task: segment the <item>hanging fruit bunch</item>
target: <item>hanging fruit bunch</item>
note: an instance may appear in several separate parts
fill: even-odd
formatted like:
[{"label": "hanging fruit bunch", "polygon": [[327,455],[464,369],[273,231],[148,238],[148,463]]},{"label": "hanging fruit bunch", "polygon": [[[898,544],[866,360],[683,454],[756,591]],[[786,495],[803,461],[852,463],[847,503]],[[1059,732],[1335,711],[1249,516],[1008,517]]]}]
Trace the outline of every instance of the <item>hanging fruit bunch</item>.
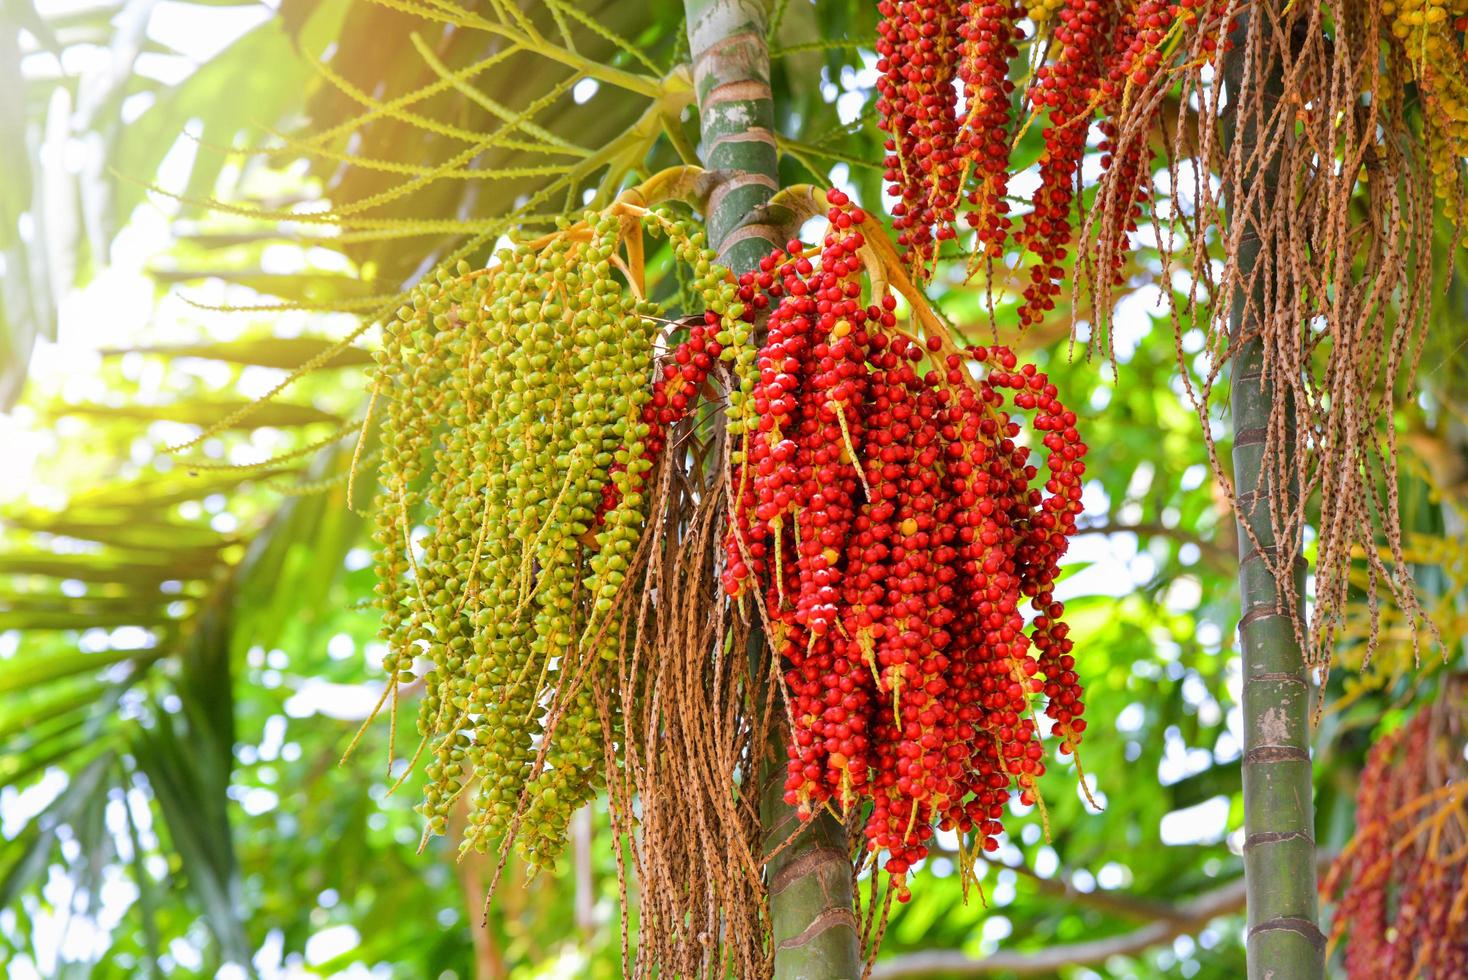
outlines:
[{"label": "hanging fruit bunch", "polygon": [[1356,834],[1322,883],[1325,898],[1339,897],[1331,941],[1345,943],[1345,969],[1349,978],[1406,977],[1446,978],[1468,976],[1468,771],[1464,767],[1465,721],[1461,708],[1468,686],[1459,678],[1451,682],[1443,697],[1372,747],[1357,792]]},{"label": "hanging fruit bunch", "polygon": [[[646,185],[605,212],[588,214],[545,237],[502,251],[489,268],[442,270],[416,289],[386,329],[374,391],[387,400],[377,513],[378,589],[394,712],[398,693],[424,670],[419,752],[431,751],[424,811],[430,833],[446,833],[454,801],[468,796],[464,846],[483,850],[513,836],[533,864],[552,867],[563,844],[567,820],[605,783],[604,746],[617,741],[620,717],[603,718],[597,703],[621,641],[628,572],[646,525],[648,475],[662,454],[668,430],[692,409],[705,379],[719,359],[732,361],[747,332],[733,284],[686,221],[643,207]],[[666,239],[698,315],[671,321],[663,304],[647,298],[644,240]]]},{"label": "hanging fruit bunch", "polygon": [[[1021,326],[1036,323],[1055,307],[1075,224],[1079,173],[1092,123],[1101,123],[1100,164],[1120,190],[1106,206],[1108,228],[1102,242],[1108,275],[1116,276],[1126,251],[1125,233],[1133,229],[1149,196],[1151,152],[1146,139],[1119,142],[1111,119],[1146,94],[1148,119],[1161,109],[1150,84],[1164,63],[1180,56],[1201,63],[1211,61],[1222,46],[1228,0],[1112,2],[1108,0],[1040,0],[1027,5],[1015,0],[880,0],[878,113],[886,138],[885,176],[893,199],[892,220],[909,266],[917,279],[928,274],[942,242],[959,238],[958,211],[975,237],[974,259],[994,262],[1015,248],[1030,256],[1019,312]],[[1044,147],[1032,209],[1017,223],[1009,216],[1012,149],[1027,129],[1038,122]],[[1016,85],[1020,52],[1027,51],[1033,70]],[[1025,25],[1039,25],[1039,35],[1029,39]]]},{"label": "hanging fruit bunch", "polygon": [[[489,268],[443,270],[415,291],[386,332],[374,389],[386,401],[377,521],[379,590],[391,699],[422,676],[419,753],[429,755],[424,811],[430,833],[446,833],[456,803],[466,810],[463,847],[504,851],[512,841],[537,867],[555,864],[570,815],[606,784],[628,742],[657,743],[626,720],[651,682],[622,655],[654,630],[644,599],[649,553],[663,546],[651,479],[660,467],[685,465],[670,437],[703,406],[722,410],[729,457],[702,500],[730,500],[722,577],[726,596],[772,635],[792,719],[787,797],[807,819],[820,808],[867,808],[867,841],[906,898],[905,873],[924,857],[935,826],[966,834],[966,847],[994,849],[1008,799],[1038,805],[1045,734],[1073,753],[1087,725],[1070,637],[1052,588],[1079,510],[1086,445],[1048,378],[1003,347],[960,346],[909,279],[880,229],[836,190],[826,198],[829,233],[817,248],[793,241],[740,280],[711,263],[698,231],[647,203],[687,178],[659,176],[603,211],[500,254]],[[684,273],[677,310],[651,299],[644,248],[658,238]],[[913,307],[913,323],[899,322],[895,286]],[[791,189],[786,199],[822,199],[809,189]],[[1021,412],[1033,415],[1029,439],[1021,439]]]},{"label": "hanging fruit bunch", "polygon": [[[1081,504],[1086,445],[1048,377],[1003,347],[959,346],[906,277],[878,228],[839,191],[831,191],[828,233],[818,248],[792,241],[739,281],[739,300],[751,311],[768,310],[768,332],[746,395],[754,411],[737,452],[724,584],[733,597],[752,596],[766,618],[783,667],[792,723],[785,797],[805,819],[826,805],[845,813],[869,804],[865,833],[868,852],[880,853],[904,900],[906,872],[925,857],[935,826],[971,835],[972,846],[994,851],[1011,793],[1027,806],[1039,802],[1038,779],[1045,771],[1039,703],[1064,755],[1074,751],[1086,726],[1071,640],[1052,588]],[[916,328],[899,325],[889,275],[918,312]],[[1020,444],[1019,412],[1033,412],[1029,445]]]},{"label": "hanging fruit bunch", "polygon": [[[1279,559],[1266,558],[1314,667],[1327,669],[1351,592],[1352,569],[1364,553],[1373,592],[1384,590],[1407,612],[1415,638],[1424,621],[1402,551],[1394,491],[1395,446],[1387,433],[1396,406],[1409,396],[1432,300],[1432,257],[1438,235],[1468,236],[1468,4],[1463,0],[1395,0],[1377,3],[1203,0],[879,0],[877,113],[886,136],[885,175],[898,242],[913,278],[927,277],[940,253],[969,254],[969,271],[1016,300],[1020,329],[1048,320],[1067,294],[1087,301],[1090,341],[1102,350],[1143,220],[1164,272],[1153,275],[1179,338],[1195,329],[1206,337],[1207,367],[1179,354],[1179,369],[1209,441],[1210,402],[1246,323],[1263,335],[1263,373],[1275,392],[1268,431],[1339,433],[1283,450],[1290,437],[1274,438],[1265,454]],[[1291,498],[1319,499],[1312,620],[1302,618],[1290,558],[1304,547],[1306,515]],[[1288,208],[1260,206],[1269,185],[1295,188]],[[1035,190],[1015,200],[1021,172]],[[1221,485],[1232,480],[1210,450]],[[1379,465],[1387,475],[1379,481],[1361,477]],[[1268,241],[1263,253],[1238,243]]]}]

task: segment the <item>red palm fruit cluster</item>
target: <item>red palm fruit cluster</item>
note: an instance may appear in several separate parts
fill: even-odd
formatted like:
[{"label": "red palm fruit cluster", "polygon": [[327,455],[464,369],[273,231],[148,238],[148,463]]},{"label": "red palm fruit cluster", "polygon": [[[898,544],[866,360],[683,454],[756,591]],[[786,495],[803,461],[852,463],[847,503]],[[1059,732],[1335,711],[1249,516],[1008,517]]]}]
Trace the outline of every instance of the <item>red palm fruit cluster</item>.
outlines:
[{"label": "red palm fruit cluster", "polygon": [[[1082,693],[1054,581],[1080,508],[1086,446],[1049,378],[1002,347],[956,349],[942,336],[915,339],[898,328],[893,298],[863,303],[863,214],[834,190],[829,196],[831,229],[817,251],[793,241],[741,280],[741,296],[750,306],[771,308],[752,398],[758,422],[744,437],[722,583],[731,595],[757,594],[771,625],[771,641],[781,658],[793,718],[785,799],[807,818],[824,805],[844,811],[869,801],[866,840],[906,895],[905,874],[924,857],[935,826],[970,834],[992,851],[1010,793],[1033,805],[1045,766],[1037,708],[1041,702],[1065,753],[1074,750],[1085,728]],[[1033,446],[1019,445],[1020,423],[1007,407],[1033,414]]]},{"label": "red palm fruit cluster", "polygon": [[1129,82],[1137,89],[1143,89],[1156,74],[1163,61],[1162,46],[1180,12],[1179,4],[1170,0],[1142,0],[1136,6],[1135,15],[1126,22],[1115,46],[1119,54],[1113,63],[1113,69],[1103,83],[1103,90],[1108,99],[1120,99],[1123,87]]},{"label": "red palm fruit cluster", "polygon": [[1015,0],[1001,3],[990,0],[963,3],[959,30],[963,40],[960,70],[968,110],[959,134],[959,150],[972,169],[976,184],[967,192],[971,210],[965,215],[986,255],[994,259],[1001,256],[1010,231],[1008,193],[1011,111],[1011,99],[1015,86],[1009,77],[1009,65],[1018,55],[1018,45],[1026,36],[1018,23],[1024,16],[1024,8]]},{"label": "red palm fruit cluster", "polygon": [[1345,940],[1345,972],[1349,978],[1399,977],[1468,977],[1468,848],[1461,822],[1464,741],[1461,733],[1438,723],[1452,718],[1452,713],[1428,708],[1372,747],[1357,790],[1356,835],[1321,884],[1326,898],[1339,895],[1332,938]]},{"label": "red palm fruit cluster", "polygon": [[[690,325],[688,338],[676,347],[661,368],[661,375],[654,384],[651,397],[642,409],[641,420],[650,427],[644,442],[643,458],[651,464],[661,457],[669,431],[697,405],[699,391],[718,360],[724,347],[714,339],[720,328],[720,316],[712,311],[705,313],[701,324]],[[620,492],[614,481],[609,479],[602,485],[602,497],[596,512],[596,525],[601,526],[619,498]],[[614,461],[608,472],[626,471],[626,464]]]},{"label": "red palm fruit cluster", "polygon": [[1010,67],[1020,63],[1025,6],[1015,0],[964,0],[955,11],[950,3],[880,1],[879,44],[879,123],[888,135],[886,169],[899,243],[920,273],[934,260],[938,244],[954,236],[955,206],[967,201],[966,223],[976,234],[975,254],[993,261],[1014,244],[1031,254],[1019,313],[1022,326],[1037,322],[1054,309],[1073,232],[1078,176],[1093,121],[1101,121],[1102,151],[1120,194],[1105,213],[1113,267],[1125,253],[1125,233],[1134,229],[1149,196],[1151,154],[1145,133],[1135,133],[1119,148],[1113,117],[1122,117],[1124,100],[1165,81],[1161,74],[1172,57],[1210,57],[1217,51],[1228,0],[1059,0],[1045,36],[1035,38],[1046,58],[1033,72],[1021,101],[1042,124],[1043,150],[1033,207],[1017,229],[1009,215],[1010,149],[1020,130],[1011,108],[1016,87]]},{"label": "red palm fruit cluster", "polygon": [[958,0],[880,0],[877,7],[882,18],[878,27],[878,113],[886,138],[885,176],[891,194],[898,199],[891,212],[899,243],[920,269],[935,257],[938,242],[952,237],[964,167],[955,143],[957,123],[953,86],[958,73],[959,50],[952,40],[961,21]]},{"label": "red palm fruit cluster", "polygon": [[1045,148],[1040,164],[1040,184],[1031,213],[1027,214],[1018,237],[1034,257],[1019,314],[1022,328],[1041,321],[1055,307],[1071,232],[1072,209],[1078,184],[1078,171],[1085,152],[1089,126],[1099,102],[1097,90],[1118,12],[1115,5],[1098,0],[1067,0],[1060,10],[1052,41],[1053,58],[1038,69],[1028,95],[1034,111],[1048,111],[1048,122],[1042,134]]}]

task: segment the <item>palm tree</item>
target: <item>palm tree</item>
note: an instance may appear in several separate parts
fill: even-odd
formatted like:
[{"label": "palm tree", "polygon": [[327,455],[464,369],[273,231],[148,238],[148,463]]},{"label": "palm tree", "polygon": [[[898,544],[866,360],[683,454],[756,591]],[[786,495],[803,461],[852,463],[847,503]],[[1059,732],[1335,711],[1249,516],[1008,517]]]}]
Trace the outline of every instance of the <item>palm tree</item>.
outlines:
[{"label": "palm tree", "polygon": [[[294,955],[321,969],[386,962],[415,977],[450,969],[489,978],[551,962],[612,975],[625,952],[601,907],[623,902],[629,930],[643,905],[613,887],[624,854],[603,797],[585,812],[572,869],[533,881],[513,862],[486,924],[479,903],[496,865],[434,845],[415,857],[414,783],[385,798],[386,726],[367,726],[354,755],[336,764],[382,687],[365,669],[377,632],[365,555],[376,415],[353,370],[374,363],[359,330],[437,264],[461,256],[481,265],[499,244],[671,166],[701,164],[735,179],[707,224],[723,263],[740,272],[793,232],[773,194],[789,185],[843,183],[876,211],[884,183],[871,94],[876,4],[652,0],[483,4],[286,0],[201,64],[183,64],[147,0],[60,11],[25,0],[0,6],[0,78],[6,178],[0,190],[0,407],[17,403],[36,338],[53,338],[64,299],[106,269],[111,249],[164,211],[172,244],[149,267],[168,303],[205,297],[217,308],[198,315],[233,339],[119,336],[104,357],[105,395],[81,404],[38,382],[18,410],[83,419],[54,442],[67,500],[9,505],[0,568],[0,806],[6,825],[0,880],[0,954],[38,960],[56,935],[111,934],[64,968],[94,976],[271,971]],[[1047,779],[1051,841],[1035,819],[997,854],[975,861],[1003,917],[960,903],[962,849],[935,847],[930,876],[887,928],[882,976],[1033,974],[1123,957],[1139,972],[1170,973],[1182,958],[1210,976],[1239,975],[1236,916],[1248,891],[1251,924],[1274,922],[1299,976],[1315,969],[1315,828],[1326,852],[1343,844],[1364,736],[1397,701],[1430,698],[1437,680],[1403,669],[1325,722],[1311,769],[1304,709],[1290,716],[1289,753],[1260,751],[1260,718],[1294,691],[1305,664],[1288,622],[1247,615],[1242,645],[1264,644],[1282,658],[1272,701],[1245,677],[1243,723],[1230,721],[1229,640],[1235,586],[1246,610],[1274,605],[1273,585],[1230,564],[1229,546],[1252,547],[1204,476],[1210,458],[1173,393],[1173,344],[1143,316],[1123,386],[1102,385],[1096,365],[1065,357],[1072,310],[1067,302],[1022,342],[1097,413],[1092,492],[1107,500],[1092,526],[1152,570],[1113,595],[1082,593],[1070,605],[1092,646],[1091,716],[1120,727],[1090,747],[1089,768],[1125,802],[1089,819],[1065,772]],[[860,914],[880,904],[871,875],[854,876],[844,827],[825,815],[764,868],[777,976],[854,976],[873,937]],[[1288,862],[1252,841],[1241,861],[1219,835],[1162,848],[1158,827],[1195,807],[1244,808],[1246,835],[1280,831],[1261,822],[1285,798],[1310,800],[1289,814]],[[1427,373],[1437,412],[1410,435],[1449,500],[1462,498],[1453,371]],[[1250,489],[1251,439],[1272,393],[1249,390],[1248,347],[1234,359],[1234,458],[1241,492]],[[933,286],[945,313],[977,339],[990,329],[986,290],[940,274]],[[763,838],[768,853],[796,823],[766,772]],[[1441,305],[1429,336],[1448,363],[1461,357],[1461,316]],[[1137,249],[1130,287],[1173,291],[1151,249]],[[1432,481],[1403,473],[1403,498],[1427,498]],[[1036,130],[1016,150],[1027,161],[1041,153]],[[1447,576],[1438,595],[1450,605],[1463,585]],[[1430,507],[1422,532],[1442,534],[1442,516]],[[1288,781],[1258,776],[1265,765],[1292,770]],[[1088,551],[1114,577],[1126,564]],[[176,455],[133,448],[182,441]]]}]

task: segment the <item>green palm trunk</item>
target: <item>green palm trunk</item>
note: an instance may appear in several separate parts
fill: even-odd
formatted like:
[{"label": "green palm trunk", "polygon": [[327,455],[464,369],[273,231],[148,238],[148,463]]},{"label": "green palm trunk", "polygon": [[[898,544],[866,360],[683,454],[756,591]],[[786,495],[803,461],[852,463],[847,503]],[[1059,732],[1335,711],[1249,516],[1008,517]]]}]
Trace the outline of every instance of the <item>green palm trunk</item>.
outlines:
[{"label": "green palm trunk", "polygon": [[[689,38],[702,126],[702,157],[708,169],[724,172],[707,205],[708,240],[725,265],[737,273],[753,269],[761,258],[784,241],[781,228],[760,209],[771,200],[778,186],[766,28],[768,11],[763,0],[685,0]],[[822,814],[806,826],[797,842],[783,851],[767,868],[775,958],[775,976],[781,980],[845,980],[862,975],[857,925],[853,911],[851,869],[844,830],[830,814]],[[800,825],[793,809],[783,802],[784,734],[776,729],[763,764],[761,810],[766,852],[771,851]],[[769,653],[760,635],[752,640],[753,663],[764,662]]]},{"label": "green palm trunk", "polygon": [[[1264,559],[1279,548],[1270,510],[1271,477],[1281,469],[1266,461],[1267,431],[1277,392],[1264,371],[1264,347],[1261,332],[1272,265],[1278,260],[1269,241],[1270,214],[1289,205],[1289,187],[1281,183],[1278,155],[1260,146],[1284,90],[1284,53],[1277,44],[1268,45],[1269,64],[1251,68],[1266,83],[1261,87],[1247,83],[1243,55],[1251,16],[1280,17],[1278,2],[1266,4],[1240,20],[1225,75],[1231,100],[1243,93],[1242,105],[1231,107],[1227,138],[1236,142],[1245,166],[1238,198],[1256,189],[1240,245],[1239,266],[1243,286],[1234,297],[1230,340],[1238,346],[1231,362],[1231,410],[1234,434],[1233,457],[1239,524],[1240,645],[1243,668],[1245,859],[1248,900],[1247,958],[1249,977],[1300,980],[1323,977],[1323,939],[1318,922],[1311,760],[1309,753],[1309,692],[1306,665],[1286,599]],[[1292,451],[1295,427],[1288,425],[1283,451]]]}]

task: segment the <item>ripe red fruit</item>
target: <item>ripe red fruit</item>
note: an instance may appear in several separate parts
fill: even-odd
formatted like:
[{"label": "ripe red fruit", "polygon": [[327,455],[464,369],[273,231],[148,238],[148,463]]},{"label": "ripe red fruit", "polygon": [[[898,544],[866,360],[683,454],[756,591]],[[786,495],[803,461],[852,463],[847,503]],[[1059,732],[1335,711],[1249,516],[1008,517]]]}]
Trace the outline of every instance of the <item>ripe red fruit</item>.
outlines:
[{"label": "ripe red fruit", "polygon": [[[953,350],[936,334],[916,341],[898,329],[892,299],[863,307],[859,235],[833,233],[814,257],[797,245],[771,255],[743,282],[771,298],[767,338],[756,359],[754,402],[766,414],[744,436],[723,583],[732,596],[758,589],[781,659],[792,718],[785,799],[806,817],[827,804],[845,812],[864,800],[872,805],[864,834],[903,894],[906,872],[924,859],[935,825],[979,834],[992,847],[1011,793],[1030,804],[1045,768],[1036,711],[1042,706],[1067,752],[1082,738],[1084,708],[1069,637],[1051,590],[1078,514],[1085,445],[1049,378],[1002,347]],[[1031,412],[1044,463],[1014,441],[1020,422],[1003,408],[1007,400]],[[860,226],[865,216],[832,193],[831,226]],[[977,381],[970,366],[988,367]],[[1037,615],[1026,623],[1025,602]]]}]

